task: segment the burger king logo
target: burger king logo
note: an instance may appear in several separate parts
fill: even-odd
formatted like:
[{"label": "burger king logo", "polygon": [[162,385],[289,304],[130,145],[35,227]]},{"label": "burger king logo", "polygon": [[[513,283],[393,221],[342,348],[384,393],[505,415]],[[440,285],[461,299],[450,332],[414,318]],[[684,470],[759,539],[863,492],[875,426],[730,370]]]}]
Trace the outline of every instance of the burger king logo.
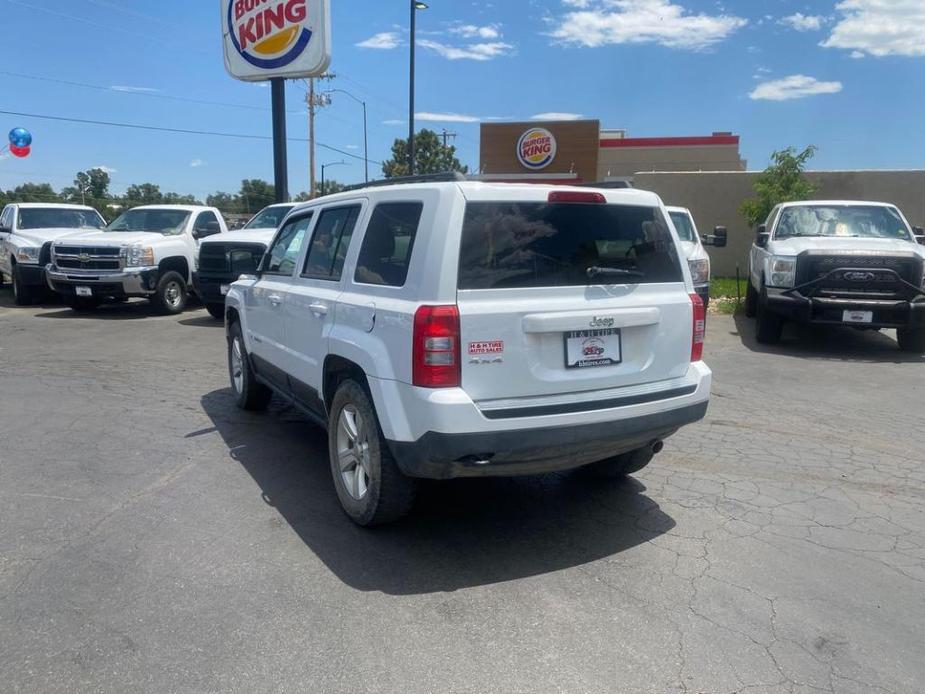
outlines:
[{"label": "burger king logo", "polygon": [[543,128],[533,128],[524,133],[519,140],[517,147],[518,158],[522,165],[529,169],[537,170],[544,168],[553,162],[557,153],[557,143],[555,137],[550,131]]},{"label": "burger king logo", "polygon": [[255,67],[268,70],[283,68],[297,60],[311,41],[312,32],[308,27],[309,13],[307,0],[231,0],[228,4],[227,25],[229,36],[236,51],[244,60]]}]

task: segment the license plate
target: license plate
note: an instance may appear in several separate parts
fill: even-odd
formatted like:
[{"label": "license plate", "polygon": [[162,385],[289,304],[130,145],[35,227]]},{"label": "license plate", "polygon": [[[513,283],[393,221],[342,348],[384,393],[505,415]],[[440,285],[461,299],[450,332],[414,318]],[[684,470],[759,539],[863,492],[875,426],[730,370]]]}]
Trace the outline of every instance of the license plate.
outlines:
[{"label": "license plate", "polygon": [[76,296],[81,297],[92,297],[92,289],[89,287],[78,286],[75,290]]},{"label": "license plate", "polygon": [[621,332],[617,329],[577,331],[565,333],[566,367],[572,369],[610,366],[620,364],[622,360],[622,353]]},{"label": "license plate", "polygon": [[843,322],[857,324],[868,324],[873,322],[873,311],[843,311]]},{"label": "license plate", "polygon": [[220,292],[222,296],[226,296],[229,293],[230,289],[230,285],[226,284],[222,284],[220,287]]}]

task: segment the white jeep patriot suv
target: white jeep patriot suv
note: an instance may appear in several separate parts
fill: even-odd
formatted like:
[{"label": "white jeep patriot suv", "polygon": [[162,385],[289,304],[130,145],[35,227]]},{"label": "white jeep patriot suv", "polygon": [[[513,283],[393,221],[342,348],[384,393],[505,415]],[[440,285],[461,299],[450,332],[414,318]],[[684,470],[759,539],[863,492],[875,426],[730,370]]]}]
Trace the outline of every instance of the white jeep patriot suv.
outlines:
[{"label": "white jeep patriot suv", "polygon": [[417,478],[534,474],[587,466],[606,476],[622,476],[642,469],[677,429],[705,417],[712,375],[702,360],[705,315],[663,204],[655,194],[640,191],[478,183],[450,175],[412,178],[329,196],[297,207],[284,222],[255,275],[234,282],[226,298],[229,375],[238,406],[247,409],[264,408],[274,392],[328,428],[330,463],[337,494],[346,513],[361,526],[391,521],[409,510]]},{"label": "white jeep patriot suv", "polygon": [[757,318],[756,339],[762,343],[775,343],[780,340],[784,321],[830,325],[846,325],[862,330],[896,328],[899,346],[902,350],[920,354],[925,353],[925,247],[922,229],[912,227],[893,204],[855,201],[812,201],[781,204],[773,209],[765,224],[760,225],[750,255],[746,315]]},{"label": "white jeep patriot suv", "polygon": [[146,297],[163,314],[179,314],[185,309],[192,278],[198,258],[198,246],[201,239],[228,231],[219,210],[210,207],[175,205],[153,205],[133,208],[124,213],[102,231],[70,237],[53,245],[50,262],[46,267],[46,275],[50,286],[75,310],[93,310],[107,298]]}]

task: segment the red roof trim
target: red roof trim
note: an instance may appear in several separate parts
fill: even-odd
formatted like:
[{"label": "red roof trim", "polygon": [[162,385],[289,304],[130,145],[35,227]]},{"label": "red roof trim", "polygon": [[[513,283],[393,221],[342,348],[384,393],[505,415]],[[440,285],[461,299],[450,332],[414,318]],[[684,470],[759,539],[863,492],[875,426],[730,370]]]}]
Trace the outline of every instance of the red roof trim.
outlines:
[{"label": "red roof trim", "polygon": [[700,136],[698,137],[681,137],[602,139],[600,143],[600,147],[607,148],[636,147],[670,147],[693,146],[740,145],[740,136]]}]

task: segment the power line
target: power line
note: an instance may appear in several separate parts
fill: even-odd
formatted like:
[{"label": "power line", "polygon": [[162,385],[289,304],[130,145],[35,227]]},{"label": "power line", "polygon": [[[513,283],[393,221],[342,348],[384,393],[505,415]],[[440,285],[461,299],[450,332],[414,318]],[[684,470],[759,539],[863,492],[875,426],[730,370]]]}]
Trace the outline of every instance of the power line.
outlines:
[{"label": "power line", "polygon": [[[255,140],[272,140],[272,137],[264,135],[248,134],[173,128],[95,120],[37,114],[0,110],[0,114],[28,118],[100,126],[168,133],[207,136]],[[365,160],[362,156],[316,141],[316,146],[361,161]],[[309,142],[308,138],[296,138],[290,137],[287,141],[305,143]],[[381,161],[369,160],[372,162],[381,165]]]},{"label": "power line", "polygon": [[[0,74],[18,78],[109,92],[116,94],[123,94],[141,96],[181,102],[193,103],[203,105],[227,107],[269,112],[270,109],[258,106],[196,99],[138,90],[117,88],[117,87],[72,81],[62,79],[22,73],[4,70],[0,70]],[[289,115],[301,115],[296,111],[289,111]]]}]

